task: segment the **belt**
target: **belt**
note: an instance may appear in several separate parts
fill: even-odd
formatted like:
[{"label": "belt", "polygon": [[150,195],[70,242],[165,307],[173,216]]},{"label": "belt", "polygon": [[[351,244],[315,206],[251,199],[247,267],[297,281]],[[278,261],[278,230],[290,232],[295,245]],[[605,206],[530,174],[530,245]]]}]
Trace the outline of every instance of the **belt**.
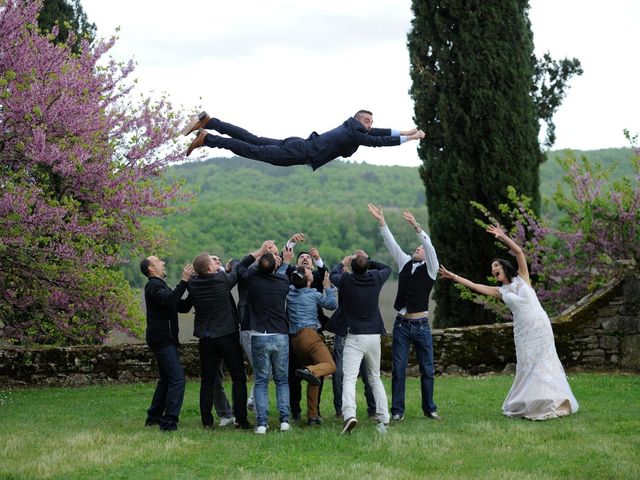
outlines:
[{"label": "belt", "polygon": [[414,320],[420,320],[427,319],[428,317],[428,313],[429,312],[426,311],[422,312],[418,312],[402,314],[398,313],[397,316],[398,319],[409,321]]}]

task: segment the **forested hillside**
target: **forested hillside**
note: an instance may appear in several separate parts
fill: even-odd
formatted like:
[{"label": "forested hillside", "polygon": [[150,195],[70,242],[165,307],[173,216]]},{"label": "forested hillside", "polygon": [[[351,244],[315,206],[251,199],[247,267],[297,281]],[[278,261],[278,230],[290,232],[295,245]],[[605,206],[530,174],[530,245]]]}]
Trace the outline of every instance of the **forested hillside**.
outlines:
[{"label": "forested hillside", "polygon": [[[366,205],[370,202],[384,206],[387,220],[399,243],[406,251],[417,246],[415,234],[401,218],[401,210],[408,207],[423,225],[427,226],[427,209],[425,205],[425,192],[416,167],[382,166],[335,161],[314,172],[304,166],[283,168],[234,157],[213,159],[172,167],[166,171],[166,181],[181,180],[194,195],[186,209],[164,218],[152,220],[174,240],[168,252],[157,252],[168,260],[169,283],[177,281],[182,266],[203,250],[217,254],[225,260],[240,257],[257,248],[264,239],[273,239],[282,245],[292,233],[305,232],[308,241],[298,249],[307,249],[315,245],[327,263],[332,265],[357,248],[362,248],[373,257],[386,261],[390,259],[380,237],[376,223],[367,211]],[[628,159],[632,154],[629,148],[583,152],[591,161],[600,160],[606,165],[621,164],[614,176],[619,177],[631,171]],[[554,158],[563,152],[551,152],[541,170],[541,188],[543,199],[552,196],[562,172]],[[143,279],[137,269],[138,257],[123,267],[132,285],[142,285]]]}]

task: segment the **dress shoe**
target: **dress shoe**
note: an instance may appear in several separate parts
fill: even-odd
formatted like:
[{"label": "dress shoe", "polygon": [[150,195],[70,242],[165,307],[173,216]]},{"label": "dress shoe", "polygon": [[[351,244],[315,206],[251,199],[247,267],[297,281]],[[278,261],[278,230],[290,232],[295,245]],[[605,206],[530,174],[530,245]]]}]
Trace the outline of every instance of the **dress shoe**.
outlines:
[{"label": "dress shoe", "polygon": [[433,420],[440,421],[442,420],[442,417],[440,416],[435,412],[431,412],[429,413],[425,413],[425,416]]},{"label": "dress shoe", "polygon": [[307,423],[308,426],[317,425],[322,425],[323,421],[322,417],[318,416],[316,417],[309,417]]},{"label": "dress shoe", "polygon": [[245,422],[236,422],[234,425],[235,429],[248,430],[252,428],[252,424],[251,424],[247,421],[243,421]]},{"label": "dress shoe", "polygon": [[187,157],[191,154],[193,150],[200,147],[204,145],[204,142],[207,135],[207,131],[203,129],[200,129],[197,136],[191,143],[187,151],[186,155]]},{"label": "dress shoe", "polygon": [[186,136],[192,132],[204,128],[210,119],[210,117],[204,110],[200,114],[189,122],[182,131],[182,134]]},{"label": "dress shoe", "polygon": [[307,368],[302,368],[304,369],[299,369],[295,370],[295,375],[307,381],[312,385],[319,386],[321,382],[320,378],[315,375]]}]

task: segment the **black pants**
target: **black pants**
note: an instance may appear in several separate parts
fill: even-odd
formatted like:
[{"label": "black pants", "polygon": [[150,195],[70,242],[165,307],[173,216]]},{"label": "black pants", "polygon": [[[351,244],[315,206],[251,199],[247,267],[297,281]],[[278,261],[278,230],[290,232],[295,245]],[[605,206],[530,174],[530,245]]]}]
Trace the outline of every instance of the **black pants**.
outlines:
[{"label": "black pants", "polygon": [[185,377],[176,345],[172,344],[153,351],[159,368],[159,380],[155,389],[151,404],[147,412],[147,421],[159,424],[161,429],[166,430],[176,430],[183,399],[185,388]]},{"label": "black pants", "polygon": [[247,423],[247,398],[246,377],[242,352],[239,340],[239,332],[220,337],[200,339],[199,346],[201,373],[200,402],[200,410],[203,426],[211,426],[214,420],[212,415],[214,384],[220,361],[223,360],[227,366],[232,380],[232,398],[234,415],[237,423]]},{"label": "black pants", "polygon": [[232,138],[209,134],[205,138],[205,145],[211,148],[221,148],[229,150],[239,156],[264,162],[279,166],[303,165],[308,163],[307,155],[308,149],[307,140],[297,137],[291,137],[284,139],[274,139],[266,137],[259,137],[237,126],[213,118],[206,124],[206,129],[213,129],[224,135],[228,135]]}]

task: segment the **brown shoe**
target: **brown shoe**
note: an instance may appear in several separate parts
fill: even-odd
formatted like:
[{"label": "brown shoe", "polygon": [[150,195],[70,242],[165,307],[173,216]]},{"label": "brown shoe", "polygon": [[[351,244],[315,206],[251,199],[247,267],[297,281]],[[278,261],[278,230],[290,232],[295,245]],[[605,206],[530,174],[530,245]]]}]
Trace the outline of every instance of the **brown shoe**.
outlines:
[{"label": "brown shoe", "polygon": [[204,142],[207,135],[208,134],[206,130],[202,129],[200,129],[197,136],[191,143],[187,151],[186,155],[187,157],[191,154],[193,150],[200,147],[204,145]]},{"label": "brown shoe", "polygon": [[204,128],[210,119],[210,116],[203,110],[198,116],[190,121],[185,127],[181,133],[186,136],[192,132]]}]

